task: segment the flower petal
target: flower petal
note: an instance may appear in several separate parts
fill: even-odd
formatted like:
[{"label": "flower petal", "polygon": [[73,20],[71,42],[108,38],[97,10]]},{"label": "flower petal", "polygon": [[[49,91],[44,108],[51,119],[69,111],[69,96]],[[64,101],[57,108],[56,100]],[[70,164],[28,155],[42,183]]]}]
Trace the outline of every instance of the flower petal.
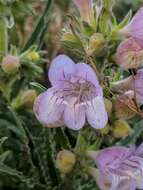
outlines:
[{"label": "flower petal", "polygon": [[49,69],[49,73],[48,74],[50,82],[51,80],[52,85],[57,84],[59,82],[69,78],[70,76],[71,75],[75,73],[76,72],[75,65],[75,64],[68,56],[64,55],[60,55],[53,59],[53,60]]},{"label": "flower petal", "polygon": [[98,96],[96,97],[90,101],[86,102],[86,113],[87,119],[90,124],[93,128],[99,129],[105,127],[106,123],[107,125],[108,118],[107,113],[105,109],[104,101],[102,96],[100,97]]},{"label": "flower petal", "polygon": [[36,99],[34,105],[34,112],[37,118],[42,124],[47,125],[52,124],[59,121],[61,118],[64,108],[63,102],[62,98],[58,98],[56,95],[55,90],[54,91],[52,87],[45,92],[39,95]]},{"label": "flower petal", "polygon": [[120,43],[117,49],[116,57],[117,61],[117,63],[120,67],[124,69],[137,68],[142,66],[143,58],[143,53],[142,48],[139,44],[135,38],[129,37],[131,38],[129,38],[125,40]]},{"label": "flower petal", "polygon": [[76,130],[78,130],[82,128],[85,122],[85,108],[82,106],[84,105],[71,103],[69,104],[67,104],[65,108],[64,115],[64,121],[67,126],[71,129]]},{"label": "flower petal", "polygon": [[141,143],[139,147],[136,149],[135,154],[138,156],[142,156],[143,158],[143,143]]},{"label": "flower petal", "polygon": [[77,74],[75,74],[85,80],[87,80],[87,81],[92,83],[93,84],[97,87],[99,86],[99,84],[96,74],[92,68],[87,64],[83,63],[78,63],[77,65],[76,63],[76,68]]},{"label": "flower petal", "polygon": [[99,151],[99,153],[96,157],[95,159],[96,161],[97,166],[101,171],[106,172],[104,171],[109,172],[109,167],[113,169],[113,170],[119,167],[122,162],[125,158],[130,156],[134,150],[134,148],[130,148],[130,149],[125,147],[117,146],[113,147],[111,147],[103,149],[104,150]]},{"label": "flower petal", "polygon": [[131,21],[128,23],[130,24],[128,24],[119,31],[121,35],[123,35],[127,37],[131,36],[135,38],[136,38],[136,39],[141,46],[143,46],[143,18],[142,20],[143,16],[143,6],[142,9],[141,7],[133,17]]},{"label": "flower petal", "polygon": [[141,8],[140,8],[134,16],[129,24],[129,27],[131,27],[131,34],[132,36],[137,38],[138,40],[139,38],[139,42],[143,42],[143,18],[142,20],[143,16],[143,7]]},{"label": "flower petal", "polygon": [[143,82],[143,69],[139,69],[141,70],[138,70],[136,76],[135,74],[135,79],[132,83],[132,89],[136,88],[135,89],[136,95],[137,103],[141,105],[143,104],[143,84],[142,86]]},{"label": "flower petal", "polygon": [[111,180],[110,176],[108,176],[103,173],[98,171],[97,175],[96,176],[96,181],[101,190],[110,190],[112,185],[112,178]]},{"label": "flower petal", "polygon": [[136,186],[135,182],[131,177],[130,179],[127,175],[126,177],[124,176],[120,178],[122,179],[121,180],[119,184],[115,190],[136,190]]},{"label": "flower petal", "polygon": [[125,162],[125,166],[124,171],[125,169],[126,174],[134,179],[136,183],[136,187],[140,189],[142,189],[143,187],[143,179],[142,181],[143,177],[143,158],[136,156],[132,156],[127,160]]}]

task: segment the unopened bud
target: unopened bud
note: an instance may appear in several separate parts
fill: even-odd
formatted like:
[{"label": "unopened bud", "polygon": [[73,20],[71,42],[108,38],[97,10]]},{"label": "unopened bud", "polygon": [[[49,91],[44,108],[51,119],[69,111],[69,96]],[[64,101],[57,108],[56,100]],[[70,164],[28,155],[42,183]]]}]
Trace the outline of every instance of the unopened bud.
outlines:
[{"label": "unopened bud", "polygon": [[67,173],[71,172],[75,164],[76,160],[75,154],[70,151],[66,150],[62,150],[64,151],[61,151],[58,153],[56,161],[57,167],[62,173]]},{"label": "unopened bud", "polygon": [[112,103],[109,99],[105,98],[104,99],[105,107],[108,114],[109,116],[112,112]]},{"label": "unopened bud", "polygon": [[31,62],[35,62],[39,61],[40,57],[39,53],[35,51],[31,51],[33,52],[29,52],[27,56],[29,60],[33,61]]},{"label": "unopened bud", "polygon": [[100,129],[101,134],[106,135],[109,133],[111,127],[108,123],[104,128]]},{"label": "unopened bud", "polygon": [[112,132],[114,137],[117,138],[125,138],[131,134],[132,130],[128,123],[124,120],[116,120],[113,124],[113,131]]},{"label": "unopened bud", "polygon": [[37,96],[37,94],[35,90],[29,90],[25,91],[21,97],[21,103],[26,106],[28,107],[32,107],[34,103],[35,99]]},{"label": "unopened bud", "polygon": [[106,42],[104,37],[103,35],[99,33],[94,33],[96,34],[92,35],[89,41],[89,46],[87,50],[85,51],[87,51],[87,55],[90,56],[94,53],[95,54],[99,56],[101,56],[98,54],[104,54],[102,53],[106,51],[105,50],[107,46],[106,47]]},{"label": "unopened bud", "polygon": [[11,55],[7,55],[3,58],[2,63],[2,68],[5,73],[10,74],[16,72],[20,66],[20,62],[18,58],[18,57]]}]

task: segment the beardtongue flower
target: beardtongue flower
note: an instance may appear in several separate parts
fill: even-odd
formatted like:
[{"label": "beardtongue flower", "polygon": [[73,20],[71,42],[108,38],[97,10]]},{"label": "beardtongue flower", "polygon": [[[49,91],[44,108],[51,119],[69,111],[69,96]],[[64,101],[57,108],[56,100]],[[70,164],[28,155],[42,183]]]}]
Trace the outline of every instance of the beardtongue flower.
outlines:
[{"label": "beardtongue flower", "polygon": [[143,49],[140,45],[135,38],[129,37],[131,38],[126,39],[122,42],[120,44],[117,49],[116,57],[117,63],[121,68],[126,69],[137,68],[142,66],[143,64]]},{"label": "beardtongue flower", "polygon": [[131,90],[132,91],[135,93],[135,98],[139,106],[143,104],[143,84],[142,86],[143,82],[143,69],[139,69],[136,74],[137,75],[131,76],[129,76],[129,77],[122,80],[114,83],[113,85],[113,89],[118,92],[124,93]]},{"label": "beardtongue flower", "polygon": [[143,7],[139,9],[132,19],[129,24],[124,27],[124,28],[119,31],[119,33],[124,35],[127,36],[131,36],[137,39],[141,46],[142,45],[143,47]]},{"label": "beardtongue flower", "polygon": [[80,13],[82,20],[85,21],[90,24],[94,22],[94,18],[93,5],[93,0],[73,0],[74,3],[78,9]]},{"label": "beardtongue flower", "polygon": [[36,100],[34,106],[34,111],[38,120],[45,125],[52,124],[59,121],[63,121],[68,127],[74,130],[78,130],[83,127],[86,118],[90,124],[94,128],[103,128],[106,124],[108,119],[107,114],[104,103],[102,90],[96,77],[95,73],[89,65],[82,63],[75,64],[70,58],[65,55],[59,55],[52,61],[51,66],[49,70],[49,78],[51,82],[52,86],[45,92],[40,95]]},{"label": "beardtongue flower", "polygon": [[97,183],[99,186],[101,190],[136,190],[136,188],[141,189],[143,189],[143,144],[141,144],[138,148],[132,147],[128,148],[120,146],[107,148],[102,150],[98,152],[94,152],[88,153],[89,157],[91,153],[91,158],[95,160],[98,169],[98,173],[96,173],[94,177],[96,178]]}]

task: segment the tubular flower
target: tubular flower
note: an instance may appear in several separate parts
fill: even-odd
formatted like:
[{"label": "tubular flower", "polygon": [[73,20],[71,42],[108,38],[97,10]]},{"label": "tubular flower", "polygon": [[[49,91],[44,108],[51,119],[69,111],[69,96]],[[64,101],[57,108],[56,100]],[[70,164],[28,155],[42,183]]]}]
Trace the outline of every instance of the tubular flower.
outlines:
[{"label": "tubular flower", "polygon": [[117,63],[121,68],[126,69],[137,68],[143,65],[143,50],[139,43],[138,44],[137,40],[131,37],[127,39],[120,43],[120,44],[117,49],[116,57],[117,59]]},{"label": "tubular flower", "polygon": [[124,27],[124,28],[119,31],[122,34],[127,36],[131,36],[137,39],[140,44],[143,45],[143,7],[139,9],[132,19],[129,24]]},{"label": "tubular flower", "polygon": [[129,76],[129,77],[122,80],[114,83],[113,88],[115,91],[120,92],[126,92],[131,90],[131,92],[132,90],[135,94],[134,98],[135,97],[138,104],[138,105],[142,105],[143,103],[143,84],[142,86],[143,82],[143,69],[139,69],[136,74],[137,75],[131,76]]},{"label": "tubular flower", "polygon": [[80,13],[82,19],[90,24],[94,21],[93,5],[93,0],[73,0],[74,3],[78,9]]},{"label": "tubular flower", "polygon": [[132,147],[128,148],[119,146],[117,147],[112,147],[104,149],[98,152],[97,155],[95,152],[95,158],[93,152],[92,155],[93,159],[95,159],[98,170],[98,175],[95,176],[97,183],[99,186],[101,190],[129,190],[142,189],[143,187],[143,179],[142,181],[143,175],[143,144],[141,144],[138,148]]},{"label": "tubular flower", "polygon": [[107,117],[107,113],[105,109],[102,90],[100,85],[94,72],[90,66],[84,63],[75,64],[70,58],[65,55],[58,55],[52,62],[51,66],[49,70],[49,78],[51,82],[52,86],[45,92],[40,95],[36,100],[34,106],[34,111],[38,120],[45,125],[49,125],[59,121],[63,121],[68,127],[74,130],[78,130],[83,127],[86,118],[90,125],[94,128],[103,128],[106,124],[108,119]]}]

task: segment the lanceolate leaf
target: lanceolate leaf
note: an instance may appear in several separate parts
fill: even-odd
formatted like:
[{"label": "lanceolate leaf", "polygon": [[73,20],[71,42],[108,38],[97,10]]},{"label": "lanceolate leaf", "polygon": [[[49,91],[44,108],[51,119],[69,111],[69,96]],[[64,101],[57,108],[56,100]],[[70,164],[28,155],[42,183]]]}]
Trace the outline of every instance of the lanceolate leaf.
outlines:
[{"label": "lanceolate leaf", "polygon": [[49,26],[49,22],[50,18],[49,18],[51,7],[53,3],[53,0],[48,0],[47,3],[47,4],[42,16],[41,17],[35,28],[35,29],[25,45],[22,50],[22,52],[26,51],[31,45],[36,44],[40,45],[40,42],[41,44],[43,38],[44,38],[45,33],[46,33]]}]

